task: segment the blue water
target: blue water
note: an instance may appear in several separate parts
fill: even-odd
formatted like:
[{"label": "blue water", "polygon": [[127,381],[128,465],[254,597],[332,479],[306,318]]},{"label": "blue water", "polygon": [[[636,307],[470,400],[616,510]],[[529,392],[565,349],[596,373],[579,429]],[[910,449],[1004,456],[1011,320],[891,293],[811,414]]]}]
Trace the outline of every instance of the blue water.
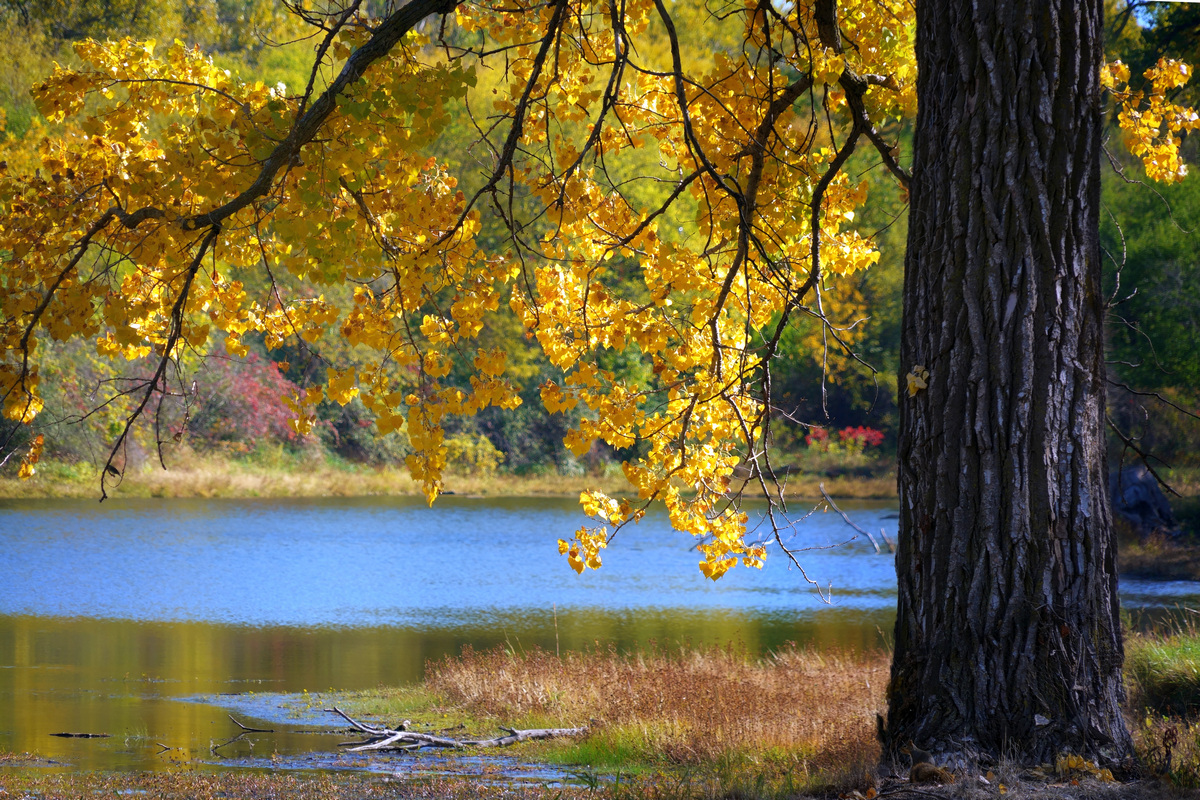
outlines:
[{"label": "blue water", "polygon": [[[890,607],[894,601],[893,564],[833,513],[815,513],[786,537],[789,548],[818,548],[797,554],[814,587],[774,548],[763,570],[737,567],[716,583],[701,576],[692,537],[672,531],[664,513],[652,513],[638,525],[624,529],[603,554],[604,568],[575,575],[555,544],[586,521],[573,501],[557,499],[481,499],[441,497],[433,508],[412,499],[191,500],[8,502],[0,506],[0,544],[8,577],[0,585],[0,614],[201,621],[253,625],[346,626],[444,626],[515,610],[600,607],[609,611],[649,608],[732,609],[753,613],[816,613],[831,607],[868,610]],[[895,529],[894,510],[886,503],[854,505],[852,518],[866,530]]]}]

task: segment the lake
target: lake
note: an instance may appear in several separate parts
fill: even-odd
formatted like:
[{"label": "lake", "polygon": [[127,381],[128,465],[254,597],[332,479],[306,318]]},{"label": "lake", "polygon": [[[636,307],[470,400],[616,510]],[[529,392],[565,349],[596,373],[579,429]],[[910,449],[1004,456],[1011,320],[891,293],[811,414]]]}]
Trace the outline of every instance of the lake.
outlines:
[{"label": "lake", "polygon": [[[462,646],[561,649],[729,644],[765,653],[789,641],[821,647],[873,648],[888,641],[895,599],[893,562],[832,513],[816,513],[799,522],[787,538],[790,547],[811,548],[799,556],[808,576],[823,586],[821,595],[774,549],[763,571],[737,567],[715,584],[700,575],[691,538],[673,531],[661,512],[622,532],[605,552],[602,570],[575,575],[555,544],[585,521],[573,499],[445,497],[431,509],[416,498],[257,500],[0,501],[0,549],[5,578],[0,583],[0,750],[33,751],[77,769],[119,768],[168,769],[179,763],[252,763],[257,756],[331,751],[342,735],[269,734],[211,750],[237,732],[225,712],[290,730],[319,721],[282,719],[277,694],[349,690],[418,682],[427,661],[458,653]],[[1122,584],[1124,603],[1148,611],[1200,601],[1197,584],[1137,582]],[[895,535],[895,503],[848,503],[844,506],[859,527]],[[59,732],[111,734],[103,739],[57,738]],[[798,506],[797,520],[812,509]]]}]

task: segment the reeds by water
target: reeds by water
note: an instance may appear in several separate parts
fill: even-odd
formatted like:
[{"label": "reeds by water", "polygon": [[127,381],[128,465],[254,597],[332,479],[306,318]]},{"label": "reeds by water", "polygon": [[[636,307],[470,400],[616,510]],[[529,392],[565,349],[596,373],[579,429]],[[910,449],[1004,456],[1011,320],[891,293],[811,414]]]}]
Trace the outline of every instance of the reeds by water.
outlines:
[{"label": "reeds by water", "polygon": [[804,776],[865,770],[879,759],[874,716],[882,707],[889,666],[887,653],[824,652],[790,647],[761,659],[733,648],[662,650],[630,655],[602,649],[559,656],[537,649],[521,652],[505,649],[466,653],[430,665],[427,687],[453,704],[498,720],[519,719],[558,724],[591,723],[593,734],[565,756],[598,767],[628,767],[632,764],[695,765],[755,763],[758,770]]}]

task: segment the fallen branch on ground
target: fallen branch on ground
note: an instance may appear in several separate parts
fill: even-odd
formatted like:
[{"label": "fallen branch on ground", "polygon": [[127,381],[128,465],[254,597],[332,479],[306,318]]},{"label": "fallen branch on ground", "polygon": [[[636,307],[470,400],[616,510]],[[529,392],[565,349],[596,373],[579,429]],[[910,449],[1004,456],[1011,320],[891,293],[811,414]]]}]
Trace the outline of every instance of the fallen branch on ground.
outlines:
[{"label": "fallen branch on ground", "polygon": [[366,724],[355,720],[343,711],[335,707],[325,711],[339,715],[355,729],[369,738],[361,742],[348,742],[341,745],[350,747],[347,752],[358,752],[382,750],[401,750],[408,751],[428,747],[446,748],[491,747],[510,746],[519,742],[582,735],[588,732],[588,727],[536,729],[523,730],[501,727],[505,735],[488,739],[457,739],[405,730],[402,724],[400,730]]}]

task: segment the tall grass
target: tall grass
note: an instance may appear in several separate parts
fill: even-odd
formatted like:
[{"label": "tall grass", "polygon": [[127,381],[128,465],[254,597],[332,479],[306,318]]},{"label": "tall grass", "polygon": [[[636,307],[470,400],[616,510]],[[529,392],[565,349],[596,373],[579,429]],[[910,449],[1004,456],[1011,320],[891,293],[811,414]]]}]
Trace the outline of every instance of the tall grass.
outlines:
[{"label": "tall grass", "polygon": [[[821,652],[791,647],[759,659],[730,648],[622,654],[609,650],[555,654],[536,649],[524,652],[501,648],[480,653],[473,650],[429,664],[420,702],[443,704],[447,723],[492,724],[531,727],[589,724],[592,732],[582,741],[552,743],[538,753],[547,760],[668,779],[638,784],[640,793],[676,785],[678,797],[782,797],[834,787],[839,790],[866,785],[879,756],[874,715],[883,708],[890,653]],[[1179,788],[1200,788],[1200,633],[1195,626],[1177,625],[1168,632],[1129,633],[1126,678],[1131,696],[1127,711],[1142,766]]]},{"label": "tall grass", "polygon": [[744,772],[746,766],[761,779],[803,779],[819,773],[826,779],[843,780],[863,775],[878,759],[875,714],[882,708],[890,660],[886,653],[819,652],[791,647],[759,660],[735,649],[664,651],[625,655],[610,650],[556,655],[536,649],[519,653],[504,649],[473,651],[429,665],[426,687],[469,713],[532,725],[590,724],[592,731],[585,741],[552,749],[546,757],[605,769],[672,765],[717,767]]},{"label": "tall grass", "polygon": [[1125,675],[1130,697],[1131,726],[1140,759],[1148,769],[1178,787],[1191,789],[1200,788],[1200,630],[1197,617],[1187,617],[1157,631],[1131,634],[1127,637]]},{"label": "tall grass", "polygon": [[1184,715],[1200,713],[1200,631],[1197,627],[1198,618],[1186,617],[1181,620],[1165,625],[1162,629],[1143,633],[1132,633],[1127,637],[1125,673],[1133,707],[1142,707],[1152,712]]}]

